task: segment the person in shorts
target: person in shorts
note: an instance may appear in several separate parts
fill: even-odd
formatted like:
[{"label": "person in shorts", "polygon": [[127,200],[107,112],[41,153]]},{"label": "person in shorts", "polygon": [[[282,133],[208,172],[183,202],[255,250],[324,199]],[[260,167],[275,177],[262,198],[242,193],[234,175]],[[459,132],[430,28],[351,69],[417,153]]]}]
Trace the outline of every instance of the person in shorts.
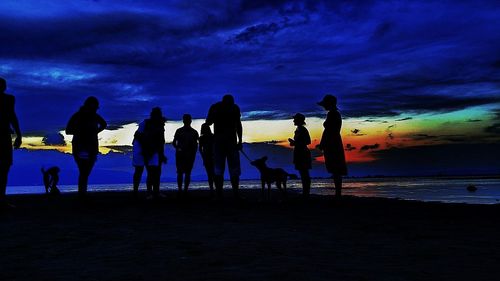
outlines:
[{"label": "person in shorts", "polygon": [[195,160],[196,155],[198,148],[198,143],[199,135],[197,131],[191,127],[192,119],[191,114],[183,114],[183,122],[184,126],[176,130],[174,137],[173,143],[172,143],[176,151],[176,159],[177,179],[179,194],[182,194],[182,188],[184,182],[184,193],[187,194],[187,193],[191,178],[191,173]]},{"label": "person in shorts", "polygon": [[214,104],[210,107],[205,123],[209,125],[214,124],[214,181],[216,188],[216,193],[218,198],[222,197],[225,166],[226,161],[227,161],[232,188],[235,198],[239,198],[239,178],[241,174],[239,151],[242,149],[242,128],[240,108],[235,104],[233,95],[225,95],[221,101]]}]

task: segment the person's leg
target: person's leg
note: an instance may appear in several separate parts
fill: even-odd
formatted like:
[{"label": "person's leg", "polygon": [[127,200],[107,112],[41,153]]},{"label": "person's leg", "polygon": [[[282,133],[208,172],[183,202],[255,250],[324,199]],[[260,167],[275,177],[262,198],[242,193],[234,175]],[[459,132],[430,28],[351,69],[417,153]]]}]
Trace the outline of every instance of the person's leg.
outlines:
[{"label": "person's leg", "polygon": [[342,176],[340,175],[334,175],[335,194],[336,199],[341,197],[342,183]]},{"label": "person's leg", "polygon": [[4,203],[6,200],[6,189],[7,185],[8,175],[10,169],[10,165],[0,165],[0,203]]},{"label": "person's leg", "polygon": [[191,178],[191,172],[194,165],[195,160],[196,156],[196,151],[192,152],[194,153],[188,153],[186,157],[186,163],[184,173],[185,171],[184,180],[184,192],[187,194],[188,189],[190,184]]},{"label": "person's leg", "polygon": [[160,165],[158,166],[154,166],[154,179],[153,188],[153,192],[158,198],[160,195],[160,189],[161,171],[161,167]]},{"label": "person's leg", "polygon": [[214,182],[216,190],[216,194],[218,198],[222,198],[223,192],[224,171],[225,169],[226,154],[224,144],[215,143],[214,146]]},{"label": "person's leg", "polygon": [[77,165],[79,170],[78,187],[78,194],[81,196],[85,196],[87,192],[88,182],[88,178],[92,170],[94,164],[94,160],[76,158]]},{"label": "person's leg", "polygon": [[154,179],[153,181],[154,175],[154,171],[152,171],[152,167],[154,166],[149,166],[150,165],[146,166],[146,168],[147,173],[146,180],[147,189],[148,193],[151,193],[153,191],[153,187]]},{"label": "person's leg", "polygon": [[183,173],[179,172],[177,172],[177,180],[178,190],[178,194],[180,195],[182,191],[183,179]]},{"label": "person's leg", "polygon": [[231,178],[230,179],[233,192],[233,194],[235,198],[239,198],[239,176],[231,176]]},{"label": "person's leg", "polygon": [[142,176],[144,168],[144,166],[135,166],[135,169],[133,177],[133,190],[134,194],[137,194]]},{"label": "person's leg", "polygon": [[210,196],[213,196],[214,190],[214,182],[213,167],[209,166],[205,166],[206,171],[207,175],[208,181],[210,192]]},{"label": "person's leg", "polygon": [[184,185],[184,192],[187,193],[191,178],[190,176],[190,172],[186,172],[185,174]]},{"label": "person's leg", "polygon": [[228,167],[230,175],[231,183],[233,191],[234,196],[235,198],[239,198],[239,178],[241,174],[240,162],[240,158],[239,151],[236,149],[232,149],[228,154],[227,159],[228,163]]},{"label": "person's leg", "polygon": [[299,170],[300,175],[303,188],[303,197],[307,199],[309,196],[310,192],[311,178],[310,180],[309,170],[307,169],[302,169],[304,170]]},{"label": "person's leg", "polygon": [[147,170],[148,174],[147,178],[148,184],[149,185],[151,186],[154,198],[159,196],[159,166],[147,166]]}]

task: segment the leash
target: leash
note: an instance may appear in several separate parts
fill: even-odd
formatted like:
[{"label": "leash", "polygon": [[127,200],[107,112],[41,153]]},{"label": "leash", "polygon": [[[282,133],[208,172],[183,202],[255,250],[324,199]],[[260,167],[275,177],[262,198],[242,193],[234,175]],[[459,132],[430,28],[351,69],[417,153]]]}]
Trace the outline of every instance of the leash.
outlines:
[{"label": "leash", "polygon": [[252,161],[246,153],[242,150],[240,150],[241,152],[249,162],[253,162]]}]

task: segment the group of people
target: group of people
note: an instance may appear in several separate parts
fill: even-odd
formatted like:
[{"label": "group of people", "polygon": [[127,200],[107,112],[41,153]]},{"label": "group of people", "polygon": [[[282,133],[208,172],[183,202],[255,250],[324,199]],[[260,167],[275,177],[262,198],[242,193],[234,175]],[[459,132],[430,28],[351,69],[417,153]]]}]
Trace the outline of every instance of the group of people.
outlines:
[{"label": "group of people", "polygon": [[[239,181],[241,173],[239,152],[243,149],[242,138],[243,133],[240,108],[235,103],[233,96],[225,94],[221,101],[212,105],[199,134],[191,125],[192,117],[188,113],[183,116],[183,126],[175,132],[173,143],[176,153],[177,182],[180,194],[186,193],[190,183],[190,177],[197,151],[201,154],[206,171],[211,194],[218,198],[222,197],[225,169],[227,164],[234,197],[239,198]],[[133,177],[133,191],[137,195],[144,168],[147,172],[146,184],[149,197],[160,197],[160,180],[162,164],[166,164],[167,160],[164,153],[165,140],[164,136],[166,119],[158,106],[151,110],[150,117],[139,123],[133,142],[133,165],[135,169]],[[78,194],[84,198],[87,192],[88,179],[98,155],[98,134],[107,127],[107,123],[98,113],[99,103],[97,98],[92,96],[87,98],[78,111],[72,115],[66,127],[66,134],[72,135],[72,153],[79,171],[78,182]],[[342,176],[347,174],[347,170],[340,130],[342,125],[342,119],[337,107],[337,98],[327,94],[318,104],[328,111],[321,140],[317,148],[323,151],[326,168],[333,176],[337,197],[341,196]],[[14,108],[15,98],[5,93],[7,86],[5,79],[0,79],[0,202],[5,202],[5,197],[8,173],[12,162],[12,148],[19,148],[22,142],[22,137],[16,113]],[[305,198],[309,196],[311,185],[309,171],[312,167],[312,157],[308,147],[312,142],[307,128],[304,115],[298,112],[293,118],[294,125],[297,126],[293,137],[288,140],[293,149],[293,162],[300,175]],[[17,134],[13,144],[11,133]],[[209,127],[213,125],[213,133]]]}]

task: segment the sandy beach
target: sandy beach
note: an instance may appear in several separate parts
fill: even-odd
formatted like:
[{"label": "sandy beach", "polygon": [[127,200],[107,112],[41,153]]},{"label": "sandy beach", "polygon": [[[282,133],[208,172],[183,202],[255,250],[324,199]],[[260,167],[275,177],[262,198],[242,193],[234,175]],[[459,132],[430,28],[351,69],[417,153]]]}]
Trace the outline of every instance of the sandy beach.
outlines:
[{"label": "sandy beach", "polygon": [[241,204],[231,200],[229,190],[223,203],[209,201],[207,191],[194,191],[186,202],[177,200],[174,193],[167,193],[164,200],[153,202],[144,199],[134,200],[130,193],[91,193],[88,202],[80,203],[72,193],[56,198],[48,198],[43,195],[15,195],[8,198],[17,208],[0,211],[0,280],[7,280],[443,280],[499,280],[500,243],[499,205],[478,205],[427,203],[386,199],[345,197],[341,203],[326,196],[315,196],[305,204],[293,193],[286,202],[279,202],[277,192],[270,202],[259,202],[259,191],[245,190],[246,201]]}]

